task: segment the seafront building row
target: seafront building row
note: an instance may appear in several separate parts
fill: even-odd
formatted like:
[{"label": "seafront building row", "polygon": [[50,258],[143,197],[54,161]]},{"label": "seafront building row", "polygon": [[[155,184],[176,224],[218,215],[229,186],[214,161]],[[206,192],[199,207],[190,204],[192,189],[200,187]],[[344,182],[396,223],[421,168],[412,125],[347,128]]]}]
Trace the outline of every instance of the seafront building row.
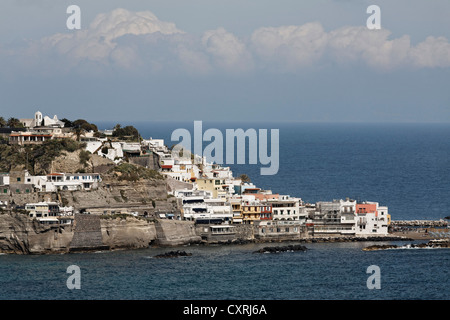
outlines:
[{"label": "seafront building row", "polygon": [[[156,159],[156,169],[162,174],[175,181],[174,187],[169,193],[178,200],[180,212],[179,216],[159,213],[158,218],[169,218],[194,221],[198,225],[212,225],[213,232],[227,232],[234,226],[242,224],[259,225],[261,232],[278,232],[282,229],[309,228],[316,234],[367,235],[387,235],[390,218],[387,207],[375,202],[359,202],[349,199],[317,202],[313,204],[305,203],[301,198],[274,193],[270,190],[264,190],[239,177],[234,177],[231,168],[208,162],[206,158],[195,155],[183,157],[172,151],[166,146],[163,139],[144,139],[139,142],[111,141],[112,130],[105,130],[102,138],[95,137],[91,131],[80,138],[85,142],[85,150],[111,160],[116,164],[133,159],[146,165],[142,160],[149,157]],[[25,194],[35,192],[86,191],[95,190],[103,184],[101,174],[56,172],[41,176],[32,176],[26,171],[14,172],[0,174],[0,194]],[[10,144],[35,144],[44,143],[45,139],[64,138],[75,138],[75,134],[56,118],[43,117],[38,111],[33,119],[22,119],[27,131],[10,133],[9,140]],[[74,209],[61,206],[56,202],[27,203],[24,209],[29,212],[30,217],[38,219],[43,223],[70,223]],[[8,204],[2,201],[0,207]]]}]

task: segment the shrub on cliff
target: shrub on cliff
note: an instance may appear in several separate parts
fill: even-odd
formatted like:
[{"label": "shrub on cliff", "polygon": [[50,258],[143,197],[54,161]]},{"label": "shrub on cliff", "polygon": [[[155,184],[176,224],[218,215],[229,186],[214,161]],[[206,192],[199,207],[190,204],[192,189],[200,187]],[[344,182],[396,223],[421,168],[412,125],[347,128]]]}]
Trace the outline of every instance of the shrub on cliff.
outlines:
[{"label": "shrub on cliff", "polygon": [[87,164],[87,162],[90,158],[91,153],[90,152],[86,150],[82,150],[79,155],[79,162],[84,166],[88,165]]},{"label": "shrub on cliff", "polygon": [[[72,152],[82,148],[84,144],[78,142],[70,139],[54,139],[45,141],[41,144],[19,146],[21,145],[10,145],[0,144],[0,171],[8,172],[17,167],[27,168],[31,174],[44,174],[49,173],[51,162],[65,151]],[[35,165],[39,163],[39,167]],[[38,167],[41,169],[36,169]]]},{"label": "shrub on cliff", "polygon": [[164,176],[159,173],[158,171],[127,163],[123,163],[116,166],[112,170],[117,176],[119,181],[125,180],[126,181],[131,181],[135,182],[141,179],[151,179],[149,180],[155,179],[159,180],[164,179]]}]

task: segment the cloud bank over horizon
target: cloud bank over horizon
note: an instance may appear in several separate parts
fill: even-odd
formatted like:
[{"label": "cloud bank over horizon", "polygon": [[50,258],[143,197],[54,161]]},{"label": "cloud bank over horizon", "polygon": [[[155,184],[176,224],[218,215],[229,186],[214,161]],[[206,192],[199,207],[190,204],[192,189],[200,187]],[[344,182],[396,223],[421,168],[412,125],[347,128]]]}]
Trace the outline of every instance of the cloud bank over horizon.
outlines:
[{"label": "cloud bank over horizon", "polygon": [[364,26],[345,26],[326,32],[320,22],[311,22],[300,25],[290,25],[274,27],[259,27],[246,37],[240,37],[221,27],[211,30],[207,30],[199,37],[179,29],[174,22],[163,21],[150,11],[135,12],[120,8],[106,13],[98,14],[88,27],[64,33],[53,34],[38,40],[27,41],[18,46],[0,47],[0,60],[5,73],[13,74],[22,69],[23,73],[48,76],[74,73],[85,76],[100,76],[118,72],[139,75],[181,74],[190,76],[205,75],[239,75],[251,73],[284,73],[293,74],[302,72],[305,68],[335,66],[341,67],[366,66],[378,72],[391,72],[399,69],[450,68],[450,44],[448,38],[429,36],[422,42],[412,45],[409,34],[391,39],[391,33],[388,29],[370,30]]},{"label": "cloud bank over horizon", "polygon": [[[98,121],[232,121],[382,122],[450,122],[450,96],[447,89],[450,77],[450,34],[439,28],[443,18],[433,9],[423,17],[424,28],[408,28],[415,13],[425,10],[410,7],[410,13],[394,19],[388,15],[402,10],[384,6],[382,30],[369,30],[365,24],[366,14],[364,4],[354,8],[348,3],[325,0],[334,10],[322,11],[323,6],[292,3],[247,3],[217,4],[206,0],[196,7],[189,3],[176,0],[176,10],[168,4],[155,1],[151,7],[154,11],[146,10],[151,5],[134,1],[118,4],[119,0],[107,0],[92,7],[86,3],[82,7],[81,30],[68,30],[65,24],[67,17],[65,4],[49,2],[53,7],[39,9],[49,19],[55,20],[51,25],[34,21],[24,23],[16,33],[3,35],[0,41],[0,102],[3,117],[30,117],[36,110],[72,119],[85,118]],[[6,18],[17,19],[19,12],[28,7],[28,14],[20,18],[27,22],[34,12],[34,5],[17,8],[9,17],[4,9],[3,27],[9,27]],[[279,10],[273,20],[275,9]]]}]

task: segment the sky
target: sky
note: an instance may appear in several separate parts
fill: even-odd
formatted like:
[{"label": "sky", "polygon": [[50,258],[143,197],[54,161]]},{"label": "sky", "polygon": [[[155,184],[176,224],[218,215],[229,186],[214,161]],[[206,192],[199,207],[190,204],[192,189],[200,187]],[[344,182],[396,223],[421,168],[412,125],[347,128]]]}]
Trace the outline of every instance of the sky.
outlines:
[{"label": "sky", "polygon": [[[1,0],[0,8],[0,117],[32,118],[37,109],[46,115],[75,120],[81,118],[97,121],[185,121],[342,122],[450,122],[450,1],[398,0],[394,1],[328,0],[301,1],[295,0],[130,0],[126,1],[112,0]],[[365,23],[371,14],[366,11],[371,4],[380,6],[381,30],[370,30]],[[66,11],[71,4],[80,7],[81,29],[69,30],[66,23],[71,14]]]}]

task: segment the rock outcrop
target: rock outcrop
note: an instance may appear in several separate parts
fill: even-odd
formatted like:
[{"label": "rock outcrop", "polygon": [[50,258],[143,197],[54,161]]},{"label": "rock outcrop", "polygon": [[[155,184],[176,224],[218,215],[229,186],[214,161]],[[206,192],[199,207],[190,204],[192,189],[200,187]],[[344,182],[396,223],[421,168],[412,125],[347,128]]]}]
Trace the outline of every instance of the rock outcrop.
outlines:
[{"label": "rock outcrop", "polygon": [[179,257],[188,256],[192,256],[192,253],[188,253],[184,251],[176,250],[178,251],[172,251],[157,255],[154,256],[154,258],[170,258]]},{"label": "rock outcrop", "polygon": [[300,245],[290,245],[286,246],[277,246],[265,247],[254,252],[257,253],[271,253],[290,252],[301,251],[305,251],[308,249],[304,246]]},{"label": "rock outcrop", "polygon": [[66,252],[73,237],[72,226],[56,227],[43,225],[29,218],[24,214],[15,213],[7,214],[0,214],[0,252],[4,253],[27,254],[38,254],[62,252]]},{"label": "rock outcrop", "polygon": [[85,251],[115,249],[131,249],[146,248],[154,244],[161,246],[172,246],[200,242],[200,237],[195,234],[194,222],[188,221],[165,220],[137,218],[132,216],[122,217],[76,214],[74,225],[41,225],[37,220],[29,218],[26,214],[16,213],[2,213],[0,217],[0,253],[17,254],[33,254],[64,253],[76,251]]}]

